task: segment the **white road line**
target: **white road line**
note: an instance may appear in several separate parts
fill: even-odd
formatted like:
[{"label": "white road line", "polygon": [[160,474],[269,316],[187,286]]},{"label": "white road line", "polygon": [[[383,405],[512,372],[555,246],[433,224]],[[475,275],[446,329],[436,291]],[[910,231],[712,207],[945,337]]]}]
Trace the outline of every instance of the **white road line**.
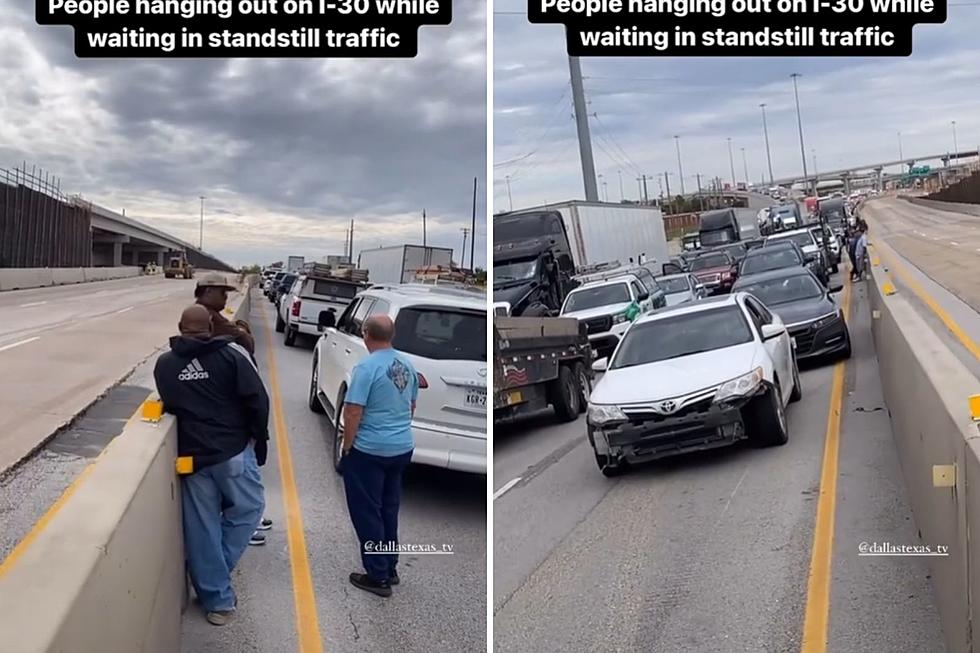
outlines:
[{"label": "white road line", "polygon": [[43,305],[48,303],[46,300],[44,301],[33,302],[22,304],[18,307],[24,308],[27,307],[31,307]]},{"label": "white road line", "polygon": [[723,515],[726,514],[737,491],[746,477],[749,468],[746,468],[738,482],[732,492],[727,502],[723,511]]},{"label": "white road line", "polygon": [[521,477],[517,477],[508,482],[494,493],[492,498],[495,500],[514,487],[518,483],[522,480]]},{"label": "white road line", "polygon": [[955,241],[950,241],[950,244],[954,246],[959,246],[959,243]]},{"label": "white road line", "polygon": [[7,345],[3,346],[0,346],[0,352],[14,348],[40,339],[41,337],[37,336]]},{"label": "white road line", "polygon": [[135,306],[131,306],[115,311],[115,314],[119,314],[124,313],[133,309],[134,307]]}]

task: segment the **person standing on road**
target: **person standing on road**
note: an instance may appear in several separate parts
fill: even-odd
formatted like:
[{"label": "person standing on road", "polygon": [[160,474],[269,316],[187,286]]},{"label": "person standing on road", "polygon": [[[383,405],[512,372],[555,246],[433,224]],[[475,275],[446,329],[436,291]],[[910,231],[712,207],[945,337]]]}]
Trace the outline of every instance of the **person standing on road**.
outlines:
[{"label": "person standing on road", "polygon": [[[403,472],[410,462],[414,446],[411,424],[418,393],[418,376],[409,360],[392,348],[394,325],[389,316],[379,315],[367,319],[362,328],[362,335],[369,354],[354,367],[343,407],[344,422],[341,467],[349,513],[360,544],[362,563],[366,573],[350,573],[349,580],[355,586],[383,597],[391,596],[391,586],[400,583],[397,571],[398,514]],[[379,548],[389,553],[378,553]]]},{"label": "person standing on road", "polygon": [[255,349],[255,344],[249,324],[243,320],[237,320],[234,324],[221,315],[227,304],[228,292],[236,290],[223,275],[216,273],[208,273],[198,280],[195,290],[195,300],[197,304],[207,308],[211,316],[213,332],[214,336],[231,336],[235,342],[242,346],[254,357]]},{"label": "person standing on road", "polygon": [[856,264],[856,279],[859,280],[863,279],[866,258],[867,242],[866,227],[859,228],[855,245],[854,259]]},{"label": "person standing on road", "polygon": [[264,490],[258,470],[266,461],[268,437],[269,399],[262,381],[249,353],[227,336],[214,337],[212,317],[204,306],[195,305],[183,310],[179,325],[180,335],[170,339],[171,351],[162,354],[155,365],[154,379],[165,410],[177,418],[178,456],[190,460],[190,469],[181,478],[183,535],[188,568],[195,591],[211,624],[221,626],[233,617],[237,602],[229,577],[261,519],[265,505]]}]

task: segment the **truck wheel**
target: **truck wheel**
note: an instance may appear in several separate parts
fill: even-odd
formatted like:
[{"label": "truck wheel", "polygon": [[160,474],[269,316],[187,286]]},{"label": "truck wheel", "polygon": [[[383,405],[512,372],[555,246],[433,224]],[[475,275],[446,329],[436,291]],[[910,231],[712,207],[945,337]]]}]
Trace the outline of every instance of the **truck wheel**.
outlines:
[{"label": "truck wheel", "polygon": [[588,399],[592,389],[591,382],[587,372],[586,367],[581,361],[575,364],[574,373],[579,385],[579,414],[584,413],[587,409]]},{"label": "truck wheel", "polygon": [[595,453],[596,462],[602,474],[608,478],[612,478],[621,475],[627,471],[627,466],[625,462],[621,462],[613,464],[610,463],[610,457],[606,455]]},{"label": "truck wheel", "polygon": [[343,405],[346,393],[342,389],[338,396],[335,406],[335,414],[333,428],[334,441],[333,442],[333,462],[334,468],[337,473],[341,473],[341,465],[343,438],[343,427],[342,423]]},{"label": "truck wheel", "polygon": [[557,417],[560,422],[569,422],[577,419],[580,411],[579,406],[579,399],[581,392],[577,386],[576,378],[571,369],[566,365],[560,365],[558,377],[551,385],[552,393],[551,401]]},{"label": "truck wheel", "polygon": [[282,333],[285,328],[285,323],[282,318],[280,314],[277,313],[276,319],[275,330],[278,333]]},{"label": "truck wheel", "polygon": [[318,363],[317,358],[315,355],[312,369],[309,396],[308,405],[311,411],[317,414],[325,414],[325,410],[318,396]]},{"label": "truck wheel", "polygon": [[294,347],[297,334],[297,329],[290,326],[286,326],[285,331],[284,344],[289,347]]},{"label": "truck wheel", "polygon": [[777,381],[776,385],[772,387],[764,394],[754,399],[746,408],[746,425],[750,441],[757,446],[762,447],[784,445],[788,440],[788,434],[786,416],[781,397],[781,391]]}]

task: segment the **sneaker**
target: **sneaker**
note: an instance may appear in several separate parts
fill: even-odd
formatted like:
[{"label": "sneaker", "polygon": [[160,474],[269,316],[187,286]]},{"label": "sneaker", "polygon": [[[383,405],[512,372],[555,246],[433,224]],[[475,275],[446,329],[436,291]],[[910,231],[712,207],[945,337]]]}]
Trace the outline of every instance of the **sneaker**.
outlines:
[{"label": "sneaker", "polygon": [[392,571],[388,581],[390,585],[394,586],[400,584],[400,578],[397,571]]},{"label": "sneaker", "polygon": [[209,623],[216,626],[223,626],[230,622],[233,619],[235,612],[234,610],[229,610],[227,611],[215,611],[207,613],[206,618]]},{"label": "sneaker", "polygon": [[390,597],[392,593],[391,587],[388,581],[380,582],[371,579],[367,574],[351,573],[349,577],[351,584],[358,588],[375,594],[382,597]]},{"label": "sneaker", "polygon": [[266,537],[262,534],[257,531],[254,531],[248,543],[253,546],[261,546],[266,544]]},{"label": "sneaker", "polygon": [[273,523],[271,519],[265,518],[263,517],[259,524],[257,528],[258,531],[266,531],[271,529]]}]

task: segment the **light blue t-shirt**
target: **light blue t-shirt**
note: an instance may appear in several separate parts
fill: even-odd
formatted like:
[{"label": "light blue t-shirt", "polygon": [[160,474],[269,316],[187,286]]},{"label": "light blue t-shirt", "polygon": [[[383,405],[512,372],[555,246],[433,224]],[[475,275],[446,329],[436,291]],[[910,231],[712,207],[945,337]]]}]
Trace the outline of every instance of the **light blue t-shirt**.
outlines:
[{"label": "light blue t-shirt", "polygon": [[403,356],[390,347],[370,353],[354,367],[345,402],[363,407],[363,414],[355,437],[354,446],[361,452],[388,457],[408,453],[414,446],[411,425],[412,414],[411,407],[418,394],[418,376],[411,363]]}]

